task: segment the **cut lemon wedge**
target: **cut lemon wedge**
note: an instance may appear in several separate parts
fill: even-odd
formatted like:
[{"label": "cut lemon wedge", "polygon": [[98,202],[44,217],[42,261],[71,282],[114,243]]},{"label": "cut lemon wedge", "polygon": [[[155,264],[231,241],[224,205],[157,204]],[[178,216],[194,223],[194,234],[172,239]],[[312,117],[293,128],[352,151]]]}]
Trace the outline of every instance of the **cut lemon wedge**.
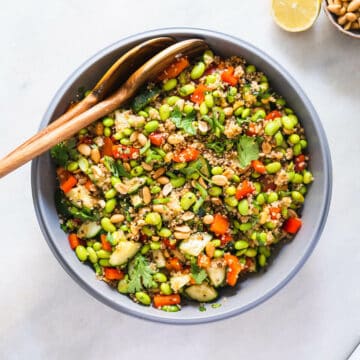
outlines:
[{"label": "cut lemon wedge", "polygon": [[319,14],[321,6],[321,0],[272,0],[272,14],[275,21],[280,27],[287,31],[294,32],[298,32],[303,31],[309,29],[313,25],[317,18]]}]

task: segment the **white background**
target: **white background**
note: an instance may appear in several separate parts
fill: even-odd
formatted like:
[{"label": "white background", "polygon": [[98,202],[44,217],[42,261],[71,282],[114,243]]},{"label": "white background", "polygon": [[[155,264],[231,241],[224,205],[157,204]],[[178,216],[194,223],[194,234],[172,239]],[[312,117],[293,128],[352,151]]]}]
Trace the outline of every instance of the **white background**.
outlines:
[{"label": "white background", "polygon": [[29,164],[0,181],[0,222],[1,226],[0,255],[0,359],[110,359],[114,358],[167,359],[345,359],[360,340],[360,239],[359,235],[360,169],[359,165],[360,143],[360,41],[346,37],[334,30],[322,11],[315,26],[308,32],[297,34],[285,33],[271,20],[269,0],[174,1],[93,1],[48,1],[2,1],[0,13],[0,43],[2,47],[0,58],[0,156],[6,153],[37,130],[41,118],[55,92],[70,73],[84,61],[100,49],[128,35],[153,28],[173,26],[194,26],[222,31],[247,40],[265,51],[281,63],[297,80],[311,99],[321,118],[330,143],[334,169],[333,199],[327,224],[317,248],[298,275],[280,292],[264,304],[247,313],[225,321],[197,326],[171,326],[147,322],[118,313],[93,299],[69,278],[52,255],[43,238],[36,220],[31,197]]}]

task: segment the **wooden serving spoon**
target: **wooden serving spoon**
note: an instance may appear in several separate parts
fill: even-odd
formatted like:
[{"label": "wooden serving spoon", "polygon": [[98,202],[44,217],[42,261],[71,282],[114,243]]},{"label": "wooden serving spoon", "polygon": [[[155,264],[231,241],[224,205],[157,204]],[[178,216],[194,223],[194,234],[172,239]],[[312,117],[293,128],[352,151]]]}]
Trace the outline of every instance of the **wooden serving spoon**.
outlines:
[{"label": "wooden serving spoon", "polygon": [[[175,40],[169,37],[160,37],[158,38],[154,38],[141,43],[132,48],[119,58],[106,72],[91,91],[90,94],[85,97],[79,102],[50,124],[46,129],[47,132],[54,128],[58,127],[80,114],[84,112],[102,100],[118,87],[125,82],[131,73],[157,53],[175,42]],[[44,131],[40,131],[9,154],[8,156],[14,152],[18,152],[20,149],[25,147],[36,141],[44,135]]]},{"label": "wooden serving spoon", "polygon": [[171,45],[154,56],[133,73],[123,85],[110,96],[84,112],[67,121],[57,125],[57,121],[42,130],[36,135],[36,141],[29,140],[9,154],[0,161],[0,178],[11,172],[32,159],[48,150],[55,145],[68,138],[97,120],[113,111],[132,97],[145,83],[155,80],[159,73],[166,69],[176,58],[183,56],[194,56],[205,50],[208,46],[202,39],[189,39]]}]

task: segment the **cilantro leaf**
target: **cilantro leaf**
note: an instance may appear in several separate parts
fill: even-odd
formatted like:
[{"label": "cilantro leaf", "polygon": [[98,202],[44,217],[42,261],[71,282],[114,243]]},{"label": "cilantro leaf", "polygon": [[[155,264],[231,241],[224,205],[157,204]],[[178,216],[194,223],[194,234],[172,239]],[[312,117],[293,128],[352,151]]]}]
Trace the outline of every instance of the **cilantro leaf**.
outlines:
[{"label": "cilantro leaf", "polygon": [[180,172],[187,176],[189,176],[196,172],[197,172],[201,169],[202,165],[202,162],[199,160],[195,160],[197,161],[190,162],[188,166],[183,169],[180,170]]},{"label": "cilantro leaf", "polygon": [[52,148],[51,147],[50,154],[51,156],[55,162],[57,164],[64,167],[70,158],[74,158],[75,154],[74,153],[74,149],[76,145],[76,140],[73,138],[70,139],[62,142],[56,145]]},{"label": "cilantro leaf", "polygon": [[206,147],[212,150],[216,153],[218,154],[222,154],[226,151],[230,151],[231,150],[233,146],[233,142],[230,140],[222,140],[224,141],[219,141],[208,143],[206,143]]},{"label": "cilantro leaf", "polygon": [[240,137],[237,147],[239,162],[240,160],[240,166],[243,168],[247,167],[251,162],[253,160],[257,160],[259,157],[259,146],[257,142],[256,142],[254,138],[245,135]]},{"label": "cilantro leaf", "polygon": [[191,260],[191,273],[193,278],[197,284],[200,284],[206,279],[207,275],[206,271],[205,270],[200,268],[196,263],[196,262],[195,258],[192,262]]},{"label": "cilantro leaf", "polygon": [[175,107],[171,114],[171,119],[175,125],[178,129],[182,129],[187,133],[190,135],[196,135],[196,130],[194,126],[193,127],[193,123],[195,120],[195,113],[194,111],[188,114],[183,118],[182,114],[178,107]]},{"label": "cilantro leaf", "polygon": [[150,288],[153,282],[152,280],[152,276],[154,272],[150,267],[148,262],[142,255],[138,255],[134,259],[129,266],[129,277],[128,290],[131,294],[141,290],[145,288]]},{"label": "cilantro leaf", "polygon": [[125,177],[129,178],[131,177],[130,173],[126,171],[124,167],[120,161],[116,161],[110,157],[109,156],[105,156],[104,159],[104,164],[109,171],[111,171],[112,174],[117,177]]}]

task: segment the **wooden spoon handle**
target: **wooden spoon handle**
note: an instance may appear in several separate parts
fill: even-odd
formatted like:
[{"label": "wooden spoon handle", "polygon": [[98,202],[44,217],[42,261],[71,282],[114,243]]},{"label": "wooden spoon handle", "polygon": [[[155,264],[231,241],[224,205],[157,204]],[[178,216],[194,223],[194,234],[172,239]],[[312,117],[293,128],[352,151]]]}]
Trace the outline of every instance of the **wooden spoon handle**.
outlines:
[{"label": "wooden spoon handle", "polygon": [[[120,105],[127,100],[132,93],[123,86],[113,95],[87,110],[72,118],[74,113],[70,113],[72,109],[28,140],[6,156],[0,160],[0,178],[4,176],[41,154],[48,150],[63,140],[69,138],[74,134],[98,119],[115,110]],[[76,109],[76,114],[82,109]]]}]

